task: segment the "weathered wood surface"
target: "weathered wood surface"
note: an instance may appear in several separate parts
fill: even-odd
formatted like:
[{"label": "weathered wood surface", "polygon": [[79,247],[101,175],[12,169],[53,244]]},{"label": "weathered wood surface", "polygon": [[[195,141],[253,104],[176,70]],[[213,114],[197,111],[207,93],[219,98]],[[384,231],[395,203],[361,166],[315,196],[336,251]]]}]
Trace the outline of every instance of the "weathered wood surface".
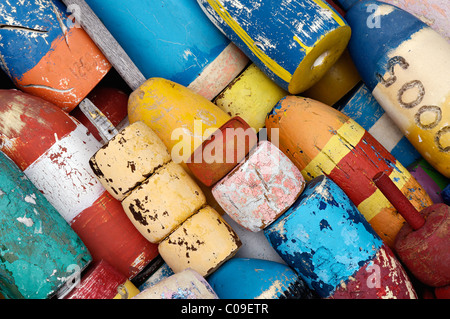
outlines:
[{"label": "weathered wood surface", "polygon": [[[363,1],[356,4],[347,11],[346,18],[353,31],[348,47],[353,60],[365,84],[388,115],[422,156],[426,160],[444,176],[450,177],[450,100],[449,96],[450,78],[450,43],[441,35],[411,14],[392,5],[375,1]],[[366,22],[372,18],[374,23]],[[378,46],[381,50],[372,50]],[[377,9],[371,11],[370,6]]]},{"label": "weathered wood surface", "polygon": [[297,272],[309,286],[317,292],[320,297],[325,298],[365,299],[384,298],[415,299],[417,296],[411,282],[402,266],[393,253],[383,242],[346,194],[328,177],[322,175],[310,181],[294,205],[276,221],[263,230],[267,238],[289,266]]},{"label": "weathered wood surface", "polygon": [[87,248],[70,226],[24,174],[16,164],[2,152],[0,152],[0,240],[2,247],[0,254],[0,291],[4,297],[14,299],[40,299],[52,297],[59,293],[67,292],[71,287],[69,278],[78,270],[78,275],[88,266],[92,258]]},{"label": "weathered wood surface", "polygon": [[87,246],[95,261],[104,259],[125,275],[131,278],[147,265],[157,254],[157,247],[149,242],[136,230],[127,217],[120,203],[109,194],[95,176],[89,165],[89,159],[101,146],[100,142],[93,137],[82,124],[56,106],[40,98],[15,90],[0,90],[0,135],[2,139],[1,149],[17,164],[71,226]]},{"label": "weathered wood surface", "polygon": [[307,181],[323,174],[330,177],[346,193],[382,239],[391,247],[398,232],[405,222],[392,205],[373,183],[372,177],[380,171],[386,172],[419,211],[432,204],[430,197],[410,174],[408,170],[371,135],[352,119],[331,107],[311,99],[289,96],[280,101],[266,120],[268,135],[270,140],[272,129],[278,129],[279,147],[294,163],[301,171]]},{"label": "weathered wood surface", "polygon": [[111,68],[111,65],[85,31],[73,23],[66,11],[66,7],[58,1],[50,0],[36,1],[22,1],[12,0],[4,3],[0,11],[0,33],[2,40],[0,47],[0,58],[2,68],[11,78],[17,87],[24,91],[46,99],[68,112],[75,108],[98,83]]}]

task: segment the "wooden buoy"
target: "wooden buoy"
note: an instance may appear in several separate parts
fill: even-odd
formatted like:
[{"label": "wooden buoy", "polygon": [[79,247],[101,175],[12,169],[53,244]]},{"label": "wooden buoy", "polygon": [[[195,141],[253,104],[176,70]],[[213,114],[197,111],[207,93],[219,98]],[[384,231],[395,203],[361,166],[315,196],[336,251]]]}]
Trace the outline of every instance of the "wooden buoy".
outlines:
[{"label": "wooden buoy", "polygon": [[327,175],[345,192],[381,238],[391,247],[396,236],[405,221],[392,205],[375,186],[372,180],[373,175],[381,171],[385,171],[419,211],[433,203],[424,190],[404,167],[370,134],[353,120],[335,109],[322,103],[310,99],[293,96],[288,96],[280,101],[266,120],[269,139],[274,134],[278,134],[280,148],[294,163],[301,171],[307,181],[323,174]]},{"label": "wooden buoy", "polygon": [[169,152],[158,136],[143,122],[138,121],[126,127],[105,144],[90,158],[89,163],[94,173],[105,188],[114,198],[121,201],[131,193],[134,189],[140,185],[159,168],[168,163],[171,159]]},{"label": "wooden buoy", "polygon": [[4,3],[0,13],[0,33],[2,40],[2,46],[0,46],[1,66],[5,72],[10,76],[16,86],[21,90],[40,97],[55,104],[65,111],[69,112],[78,105],[106,74],[111,68],[110,64],[87,34],[68,13],[66,6],[59,1],[50,0],[38,1],[22,1],[12,0]]},{"label": "wooden buoy", "polygon": [[402,193],[398,189],[394,183],[383,173],[378,173],[373,178],[376,185],[391,202],[407,222],[399,232],[396,238],[394,246],[396,252],[400,259],[417,279],[429,286],[434,287],[441,287],[450,285],[450,255],[448,250],[450,246],[450,207],[442,203],[432,205],[424,209],[419,212]]},{"label": "wooden buoy", "polygon": [[431,166],[428,162],[423,159],[418,161],[407,167],[408,170],[411,174],[425,190],[430,197],[434,204],[440,203],[444,202],[441,194],[445,187],[450,183],[450,179],[444,177]]},{"label": "wooden buoy", "polygon": [[296,271],[311,288],[315,290],[320,297],[338,299],[365,299],[386,298],[413,299],[418,298],[411,282],[401,264],[390,249],[379,237],[343,191],[328,177],[322,175],[310,181],[303,192],[295,203],[287,212],[264,230],[266,236],[273,246],[291,268]]},{"label": "wooden buoy", "polygon": [[79,283],[64,299],[130,299],[140,293],[139,289],[134,286],[126,277],[115,269],[105,261],[101,260],[93,263],[82,277]]},{"label": "wooden buoy", "polygon": [[257,259],[237,258],[232,258],[222,265],[220,268],[206,279],[220,299],[312,299],[317,296],[294,271],[286,265],[271,261]]},{"label": "wooden buoy", "polygon": [[144,83],[130,95],[128,106],[128,115],[130,123],[138,121],[142,121],[154,131],[168,148],[172,158],[177,163],[186,162],[193,152],[198,147],[214,132],[221,126],[227,122],[231,117],[217,106],[207,99],[182,85],[176,83],[172,81],[161,78],[151,78]]},{"label": "wooden buoy", "polygon": [[422,158],[420,154],[408,140],[380,105],[375,98],[370,92],[366,85],[361,83],[345,102],[341,101],[335,106],[339,111],[353,119],[367,131],[379,142],[405,167],[407,167],[416,161]]},{"label": "wooden buoy", "polygon": [[254,63],[282,88],[292,94],[297,94],[306,90],[316,83],[339,58],[345,49],[351,34],[350,28],[339,14],[323,0],[282,1],[278,2],[262,2],[255,5],[250,1],[197,0],[205,13],[216,26],[248,56]]},{"label": "wooden buoy", "polygon": [[[188,0],[150,1],[144,2],[137,0],[132,0],[127,3],[127,10],[121,10],[123,3],[118,0],[87,0],[86,2],[120,44],[142,73],[146,79],[154,77],[162,77],[188,87],[206,98],[210,101],[225,88],[247,65],[248,59],[242,52],[214,27],[194,1]],[[124,28],[116,22],[120,21],[128,27]]]},{"label": "wooden buoy", "polygon": [[282,97],[286,96],[288,93],[273,81],[253,63],[252,63],[237,77],[214,99],[214,103],[231,116],[239,116],[249,124],[258,133],[265,125],[265,116],[269,113]]},{"label": "wooden buoy", "polygon": [[0,240],[2,248],[0,252],[0,293],[7,299],[44,299],[68,292],[72,287],[69,283],[69,279],[76,270],[80,276],[81,271],[88,266],[92,259],[91,255],[81,240],[68,224],[11,159],[0,151]]},{"label": "wooden buoy", "polygon": [[[418,151],[436,170],[446,177],[450,177],[450,100],[449,96],[450,78],[450,42],[430,27],[411,14],[397,7],[379,1],[348,1],[356,3],[348,9],[345,17],[352,29],[352,35],[348,48],[354,62],[365,84],[389,116]],[[374,46],[381,49],[373,50]]]},{"label": "wooden buoy", "polygon": [[448,18],[450,15],[450,8],[446,0],[381,0],[381,1],[398,7],[412,14],[422,21],[427,24],[437,32],[444,36],[450,43],[450,22]]},{"label": "wooden buoy", "polygon": [[241,117],[233,117],[218,129],[193,152],[187,163],[189,169],[200,182],[207,186],[211,186],[216,183],[221,179],[245,158],[250,150],[254,147],[258,139],[256,132]]},{"label": "wooden buoy", "polygon": [[228,215],[239,224],[250,231],[257,232],[263,229],[275,220],[293,204],[305,187],[305,181],[299,169],[292,163],[290,159],[273,144],[267,141],[260,141],[256,147],[252,150],[247,158],[213,187],[212,192],[217,201]]},{"label": "wooden buoy", "polygon": [[142,236],[128,219],[120,203],[110,195],[97,179],[89,165],[89,160],[94,153],[100,149],[101,145],[79,122],[56,106],[40,98],[15,90],[0,90],[0,126],[1,148],[23,171],[71,226],[89,249],[94,261],[105,260],[130,279],[142,270],[157,254],[157,247]]},{"label": "wooden buoy", "polygon": [[137,187],[122,201],[122,205],[126,213],[139,232],[152,243],[159,243],[184,222],[188,218],[199,210],[206,202],[205,196],[197,184],[185,171],[179,164],[170,161],[162,167],[157,170],[141,184]]},{"label": "wooden buoy", "polygon": [[161,256],[164,260],[176,274],[188,268],[195,270],[202,276],[206,277],[217,269],[222,264],[227,260],[233,257],[241,245],[240,239],[231,228],[214,209],[207,205],[201,209],[190,217],[161,242],[158,246],[158,250]]},{"label": "wooden buoy", "polygon": [[186,269],[181,272],[174,274],[169,277],[164,279],[156,284],[144,290],[132,299],[218,299],[217,295],[206,280],[202,276],[192,269]]}]

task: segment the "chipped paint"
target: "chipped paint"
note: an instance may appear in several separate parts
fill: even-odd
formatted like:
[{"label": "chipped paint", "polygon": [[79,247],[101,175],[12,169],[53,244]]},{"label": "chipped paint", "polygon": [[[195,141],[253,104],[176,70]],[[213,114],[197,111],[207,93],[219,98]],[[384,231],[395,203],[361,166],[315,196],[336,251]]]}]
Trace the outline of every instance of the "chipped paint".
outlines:
[{"label": "chipped paint", "polygon": [[0,156],[0,240],[1,244],[0,255],[0,293],[8,299],[43,299],[53,297],[60,289],[64,290],[65,283],[63,279],[67,274],[67,270],[70,265],[77,265],[82,270],[91,262],[92,258],[84,244],[67,223],[17,166],[1,151]]}]

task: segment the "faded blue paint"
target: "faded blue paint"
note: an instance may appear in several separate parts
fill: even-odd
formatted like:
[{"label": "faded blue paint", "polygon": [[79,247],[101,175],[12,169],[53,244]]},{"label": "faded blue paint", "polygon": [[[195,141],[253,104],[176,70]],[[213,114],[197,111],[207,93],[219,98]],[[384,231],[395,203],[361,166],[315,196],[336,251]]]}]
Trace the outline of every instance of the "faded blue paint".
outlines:
[{"label": "faded blue paint", "polygon": [[[277,1],[269,0],[265,1],[245,0],[236,1],[228,0],[219,1],[233,19],[251,38],[260,50],[292,75],[306,55],[306,51],[293,37],[297,37],[305,46],[312,47],[327,33],[340,27],[337,21],[329,14],[324,14],[324,10],[313,0],[289,1]],[[206,0],[198,0],[199,4],[203,7],[209,17],[219,29],[249,57],[264,73],[281,87],[287,90],[289,84],[278,76],[265,65],[239,36],[214,10]],[[341,17],[331,6],[330,8],[334,12]]]},{"label": "faded blue paint", "polygon": [[[374,97],[366,86],[363,83],[350,97],[347,101],[344,101],[336,105],[337,109],[354,120],[359,124],[368,132],[386,112],[384,110]],[[389,152],[405,167],[409,166],[418,159],[422,158],[420,154],[408,140],[404,135],[400,140]],[[380,140],[378,141],[382,143],[384,141]]]},{"label": "faded blue paint", "polygon": [[42,299],[52,297],[64,284],[64,278],[73,274],[72,266],[78,266],[81,271],[91,262],[92,258],[82,241],[63,218],[15,164],[4,153],[0,152],[0,291],[6,298],[17,299]]},{"label": "faded blue paint", "polygon": [[[394,6],[378,1],[362,1],[353,5],[347,12],[345,18],[352,29],[352,35],[348,45],[348,49],[354,63],[367,87],[372,92],[379,81],[377,74],[385,75],[387,69],[388,53],[396,48],[405,41],[411,38],[412,35],[428,26],[411,14]],[[372,17],[374,12],[373,8],[380,5],[390,6],[395,9],[389,14],[378,16],[378,22],[380,27],[374,27]]]},{"label": "faded blue paint", "polygon": [[125,3],[121,0],[87,0],[86,2],[92,9],[127,53],[146,78],[161,77],[173,81],[182,85],[187,86],[221,53],[230,42],[208,19],[194,0],[176,0],[154,1],[129,0]]},{"label": "faded blue paint", "polygon": [[64,37],[64,33],[58,20],[59,17],[66,28],[72,25],[71,21],[67,19],[66,7],[61,1],[51,0],[36,0],[30,1],[8,0],[0,3],[0,39],[0,54],[3,58],[4,64],[0,62],[2,69],[13,79],[21,80],[23,74],[35,67],[47,53],[53,50],[52,45],[55,41]]},{"label": "faded blue paint", "polygon": [[311,180],[296,202],[276,221],[264,230],[265,235],[286,263],[300,275],[310,287],[316,291],[322,298],[328,297],[341,282],[347,282],[350,276],[354,275],[362,266],[373,259],[376,253],[382,245],[382,241],[343,191],[330,179],[322,175]]},{"label": "faded blue paint", "polygon": [[283,264],[272,261],[259,259],[237,258],[232,258],[225,263],[208,277],[207,280],[220,299],[255,299],[259,297],[263,299],[312,299],[315,295],[306,285],[300,277],[290,268]]}]

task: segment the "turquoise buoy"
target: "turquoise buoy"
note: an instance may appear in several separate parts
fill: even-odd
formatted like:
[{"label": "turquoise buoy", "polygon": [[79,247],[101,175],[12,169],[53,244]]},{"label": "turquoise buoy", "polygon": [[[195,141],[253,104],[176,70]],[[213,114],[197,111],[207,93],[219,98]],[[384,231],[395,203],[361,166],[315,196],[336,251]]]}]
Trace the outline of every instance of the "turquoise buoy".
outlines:
[{"label": "turquoise buoy", "polygon": [[76,282],[75,276],[88,266],[92,259],[89,252],[81,240],[62,217],[15,164],[4,153],[0,151],[0,293],[7,299],[45,299],[67,292],[72,286],[72,279]]}]

